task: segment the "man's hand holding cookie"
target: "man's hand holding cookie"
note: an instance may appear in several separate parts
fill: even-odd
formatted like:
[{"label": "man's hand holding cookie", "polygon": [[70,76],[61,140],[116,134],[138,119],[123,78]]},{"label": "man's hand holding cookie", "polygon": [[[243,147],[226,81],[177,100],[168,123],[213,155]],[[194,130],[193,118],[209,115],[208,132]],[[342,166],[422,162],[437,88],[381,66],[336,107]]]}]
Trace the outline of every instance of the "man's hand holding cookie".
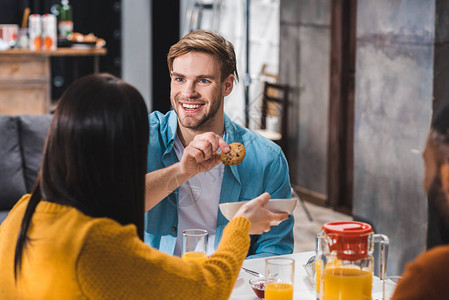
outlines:
[{"label": "man's hand holding cookie", "polygon": [[189,175],[190,178],[199,173],[208,171],[212,169],[221,162],[220,156],[217,152],[219,148],[225,153],[230,152],[230,148],[226,142],[224,141],[222,137],[212,132],[208,132],[196,136],[193,140],[185,149],[181,161],[181,167],[182,173]]},{"label": "man's hand holding cookie", "polygon": [[[212,132],[208,132],[196,136],[193,140],[185,149],[181,161],[181,167],[182,173],[192,177],[199,173],[208,171],[212,169],[221,162],[226,165],[237,165],[242,162],[245,156],[245,147],[240,143],[232,143],[229,145],[224,141],[222,137]],[[219,148],[222,150],[221,154],[217,152]]]}]

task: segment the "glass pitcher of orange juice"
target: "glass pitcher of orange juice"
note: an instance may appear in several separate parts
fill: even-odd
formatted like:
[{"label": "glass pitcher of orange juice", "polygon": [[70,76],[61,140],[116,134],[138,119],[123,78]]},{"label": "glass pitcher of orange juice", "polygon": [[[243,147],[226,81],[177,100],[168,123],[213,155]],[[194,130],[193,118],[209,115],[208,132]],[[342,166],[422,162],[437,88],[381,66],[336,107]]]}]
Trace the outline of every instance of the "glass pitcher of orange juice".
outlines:
[{"label": "glass pitcher of orange juice", "polygon": [[351,300],[356,299],[365,300],[371,300],[374,269],[374,260],[373,255],[374,247],[374,243],[380,243],[379,277],[382,281],[385,276],[389,240],[387,236],[380,234],[374,234],[371,226],[365,223],[352,221],[348,222],[332,222],[324,224],[321,232],[319,236],[319,244],[317,244],[317,255],[316,260],[319,265],[316,275],[319,280],[317,283],[317,299],[324,300]]}]

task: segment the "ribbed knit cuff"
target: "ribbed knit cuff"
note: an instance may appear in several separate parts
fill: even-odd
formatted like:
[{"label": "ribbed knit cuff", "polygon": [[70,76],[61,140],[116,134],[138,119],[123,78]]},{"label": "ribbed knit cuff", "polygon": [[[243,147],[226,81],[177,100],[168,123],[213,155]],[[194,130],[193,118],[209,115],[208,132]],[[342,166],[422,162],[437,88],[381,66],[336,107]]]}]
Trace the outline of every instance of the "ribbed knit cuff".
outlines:
[{"label": "ribbed knit cuff", "polygon": [[233,229],[245,232],[247,234],[249,234],[249,229],[250,231],[251,224],[247,218],[243,217],[236,217],[231,220],[226,227],[225,230],[228,229],[233,228]]}]

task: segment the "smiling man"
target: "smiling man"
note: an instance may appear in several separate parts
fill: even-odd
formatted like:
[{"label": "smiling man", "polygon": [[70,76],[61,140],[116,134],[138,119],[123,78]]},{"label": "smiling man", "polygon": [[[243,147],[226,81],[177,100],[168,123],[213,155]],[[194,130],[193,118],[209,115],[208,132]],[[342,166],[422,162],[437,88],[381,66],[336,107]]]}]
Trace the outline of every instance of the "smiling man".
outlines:
[{"label": "smiling man", "polygon": [[[238,77],[234,47],[220,35],[209,31],[199,30],[190,33],[170,48],[167,59],[171,78],[171,103],[173,110],[164,115],[157,111],[149,114],[150,130],[150,138],[148,154],[148,173],[146,177],[147,190],[146,197],[145,242],[151,246],[172,255],[181,255],[182,247],[182,232],[186,229],[198,228],[209,230],[208,254],[213,253],[222,235],[223,228],[228,222],[219,211],[219,203],[251,200],[265,192],[270,193],[272,198],[291,198],[291,190],[286,159],[279,146],[252,131],[233,123],[224,113],[224,98],[231,93],[235,81]],[[293,253],[293,215],[286,220],[262,235],[252,236],[248,257],[258,257]],[[246,156],[242,163],[236,166],[224,166],[220,159],[220,151],[228,152],[230,142],[241,142],[246,148]]]}]

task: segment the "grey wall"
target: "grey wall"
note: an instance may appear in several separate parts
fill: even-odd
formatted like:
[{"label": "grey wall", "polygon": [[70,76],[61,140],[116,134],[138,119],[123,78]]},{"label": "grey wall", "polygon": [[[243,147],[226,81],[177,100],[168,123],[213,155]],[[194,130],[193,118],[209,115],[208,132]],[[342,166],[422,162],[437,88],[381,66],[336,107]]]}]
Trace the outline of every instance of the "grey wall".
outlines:
[{"label": "grey wall", "polygon": [[151,59],[152,55],[151,48],[151,1],[143,0],[122,0],[122,58],[123,62],[122,67],[122,75],[123,79],[136,87],[143,96],[150,112],[152,108],[152,103],[150,98],[151,92]]},{"label": "grey wall", "polygon": [[400,274],[405,264],[426,248],[427,200],[422,187],[423,172],[422,151],[424,147],[432,113],[434,45],[435,1],[409,0],[359,0],[357,14],[356,91],[354,150],[354,192],[353,215],[369,221],[374,225],[376,231],[386,234],[391,238],[389,266],[389,274]]},{"label": "grey wall", "polygon": [[[422,154],[434,108],[449,99],[449,59],[449,25],[449,2],[441,0],[359,0],[357,7],[357,31],[354,145],[354,191],[353,214],[356,219],[367,221],[373,225],[376,232],[387,234],[391,240],[388,273],[392,275],[402,273],[405,264],[413,259],[426,248],[427,212],[427,198],[422,186],[424,168],[422,160]],[[288,154],[292,171],[292,183],[326,196],[328,123],[329,83],[330,33],[331,0],[281,0],[280,15],[280,81],[289,83],[293,89],[293,105],[290,110],[290,150]]]},{"label": "grey wall", "polygon": [[292,105],[289,111],[289,151],[288,155],[291,171],[291,180],[294,185],[325,195],[327,194],[327,170],[328,110],[329,104],[330,28],[330,0],[281,0],[280,13],[281,24],[280,29],[280,69],[279,74],[280,82],[290,84],[292,88]]}]

